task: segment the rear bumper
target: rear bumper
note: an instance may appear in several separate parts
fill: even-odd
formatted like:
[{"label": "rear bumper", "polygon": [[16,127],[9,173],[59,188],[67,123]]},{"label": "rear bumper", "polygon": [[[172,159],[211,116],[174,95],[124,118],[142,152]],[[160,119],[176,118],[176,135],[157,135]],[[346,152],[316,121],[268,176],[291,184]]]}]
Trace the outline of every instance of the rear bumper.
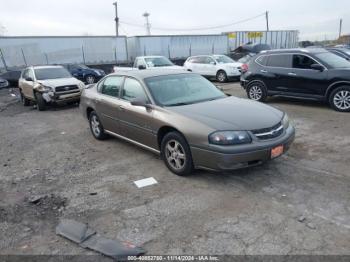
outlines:
[{"label": "rear bumper", "polygon": [[191,149],[193,161],[196,168],[203,169],[218,171],[232,170],[249,167],[261,164],[270,160],[271,160],[271,149],[279,145],[284,145],[284,150],[283,154],[288,151],[291,144],[294,140],[295,135],[295,131],[294,127],[290,126],[282,136],[277,139],[272,140],[262,148],[257,146],[255,149],[250,148],[248,152],[232,153],[223,153],[206,149],[191,146]]}]

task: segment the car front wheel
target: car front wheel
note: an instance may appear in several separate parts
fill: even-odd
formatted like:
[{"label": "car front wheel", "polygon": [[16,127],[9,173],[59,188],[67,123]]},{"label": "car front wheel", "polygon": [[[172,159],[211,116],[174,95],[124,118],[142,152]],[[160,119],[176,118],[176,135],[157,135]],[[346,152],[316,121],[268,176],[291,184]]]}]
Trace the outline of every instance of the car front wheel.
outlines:
[{"label": "car front wheel", "polygon": [[342,86],[337,88],[331,93],[331,94],[329,98],[329,102],[332,108],[337,111],[342,112],[350,112],[350,87],[346,86]]},{"label": "car front wheel", "polygon": [[92,111],[89,116],[89,119],[90,129],[94,137],[98,140],[104,140],[106,137],[106,133],[105,135],[104,129],[101,122],[100,121],[99,117],[97,115],[94,111]]},{"label": "car front wheel", "polygon": [[20,91],[20,95],[21,101],[24,106],[29,106],[30,104],[30,100],[27,99],[23,94],[21,90]]},{"label": "car front wheel", "polygon": [[216,77],[217,81],[220,81],[218,82],[223,83],[227,81],[227,75],[225,71],[221,70],[219,72],[218,70]]},{"label": "car front wheel", "polygon": [[85,77],[85,81],[87,84],[91,84],[95,83],[95,77],[91,75],[89,75]]},{"label": "car front wheel", "polygon": [[193,171],[193,165],[191,152],[189,147],[184,137],[180,133],[176,132],[171,132],[166,134],[163,139],[161,145],[161,155],[163,160],[170,171],[177,175],[181,176],[185,176],[190,175]]},{"label": "car front wheel", "polygon": [[46,103],[41,93],[35,93],[35,97],[37,105],[38,110],[41,111],[47,110],[46,109]]},{"label": "car front wheel", "polygon": [[255,81],[247,85],[247,95],[249,99],[256,101],[262,102],[266,101],[267,97],[267,92],[265,86],[262,82],[258,81]]}]

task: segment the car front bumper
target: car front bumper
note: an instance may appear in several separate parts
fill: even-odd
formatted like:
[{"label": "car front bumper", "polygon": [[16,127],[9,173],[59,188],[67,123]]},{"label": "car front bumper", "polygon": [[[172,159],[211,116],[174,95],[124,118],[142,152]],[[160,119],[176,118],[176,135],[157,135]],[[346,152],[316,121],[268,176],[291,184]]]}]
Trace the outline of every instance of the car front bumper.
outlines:
[{"label": "car front bumper", "polygon": [[82,91],[80,90],[77,92],[65,92],[57,93],[51,92],[43,93],[43,97],[46,102],[49,103],[64,103],[78,101],[80,100],[80,98]]},{"label": "car front bumper", "polygon": [[225,153],[214,150],[207,149],[201,148],[195,146],[191,146],[191,149],[194,166],[199,169],[205,169],[209,170],[218,171],[232,170],[249,167],[261,164],[270,160],[271,160],[271,150],[275,147],[281,145],[285,146],[284,147],[283,155],[288,150],[291,144],[294,140],[295,135],[295,131],[294,127],[290,125],[284,133],[279,138],[267,141],[262,142],[260,146],[258,142],[256,146],[249,145],[249,149],[245,151],[241,149],[239,153],[233,152],[225,152]]}]

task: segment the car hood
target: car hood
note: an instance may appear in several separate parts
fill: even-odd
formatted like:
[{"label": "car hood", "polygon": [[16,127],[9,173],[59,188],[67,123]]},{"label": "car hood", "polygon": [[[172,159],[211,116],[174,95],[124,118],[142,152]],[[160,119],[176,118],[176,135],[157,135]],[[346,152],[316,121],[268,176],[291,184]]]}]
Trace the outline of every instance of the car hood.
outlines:
[{"label": "car hood", "polygon": [[75,78],[71,77],[72,78],[62,78],[56,79],[38,80],[37,82],[43,85],[51,87],[65,86],[68,85],[80,85],[78,84],[82,82],[81,81]]},{"label": "car hood", "polygon": [[277,109],[259,102],[256,102],[251,100],[234,97],[229,97],[210,101],[182,106],[170,107],[166,108],[171,111],[200,122],[216,130],[253,130],[271,127],[277,124],[282,118],[284,113]]}]

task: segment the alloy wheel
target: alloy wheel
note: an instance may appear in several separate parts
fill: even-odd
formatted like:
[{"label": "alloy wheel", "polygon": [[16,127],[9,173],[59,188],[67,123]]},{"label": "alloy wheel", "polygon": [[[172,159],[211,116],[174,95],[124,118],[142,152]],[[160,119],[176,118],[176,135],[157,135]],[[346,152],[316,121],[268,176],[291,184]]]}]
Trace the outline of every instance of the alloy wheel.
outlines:
[{"label": "alloy wheel", "polygon": [[86,82],[89,84],[93,84],[95,82],[95,78],[93,76],[90,76],[86,77]]},{"label": "alloy wheel", "polygon": [[347,110],[350,109],[350,91],[345,90],[341,90],[335,94],[333,98],[334,105],[339,109],[343,110]]},{"label": "alloy wheel", "polygon": [[167,161],[171,167],[175,169],[176,170],[180,170],[185,166],[186,160],[186,156],[185,151],[181,144],[178,141],[174,140],[169,140],[166,145],[165,150],[165,154]]},{"label": "alloy wheel", "polygon": [[93,115],[90,120],[91,124],[92,131],[97,138],[101,133],[100,124],[100,123],[96,115]]},{"label": "alloy wheel", "polygon": [[260,87],[256,85],[252,86],[249,90],[249,97],[253,100],[257,101],[261,99],[262,97],[263,92],[262,91],[261,87]]},{"label": "alloy wheel", "polygon": [[226,76],[224,72],[219,72],[218,75],[218,77],[217,77],[219,81],[220,82],[224,82],[226,80]]}]

